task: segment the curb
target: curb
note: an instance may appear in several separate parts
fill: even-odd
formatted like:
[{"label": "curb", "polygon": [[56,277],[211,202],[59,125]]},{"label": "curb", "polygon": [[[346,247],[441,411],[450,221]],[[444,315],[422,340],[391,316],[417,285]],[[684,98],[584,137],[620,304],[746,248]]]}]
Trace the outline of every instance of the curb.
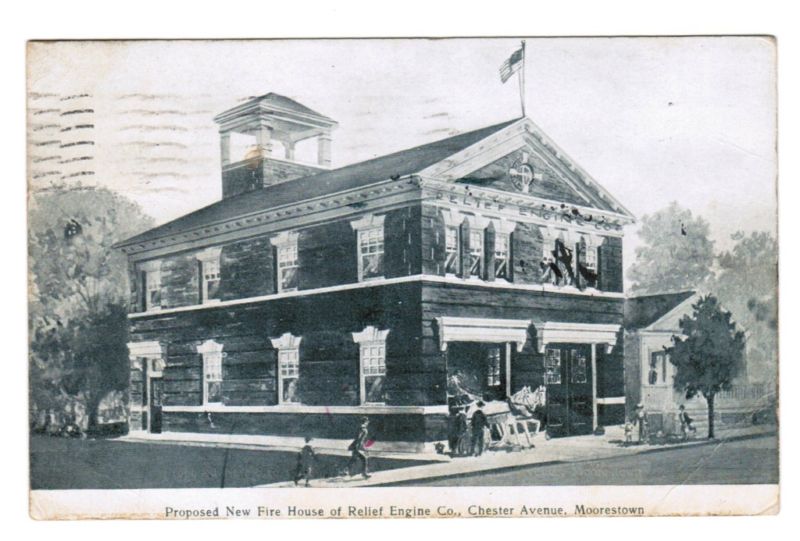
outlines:
[{"label": "curb", "polygon": [[623,455],[600,458],[592,458],[572,460],[551,460],[520,465],[506,466],[464,473],[443,474],[400,481],[391,481],[369,485],[369,487],[387,487],[412,485],[416,481],[432,481],[455,478],[473,477],[488,473],[500,473],[524,469],[528,469],[552,465],[600,461],[621,458],[628,456],[657,453],[672,450],[695,447],[728,442],[748,440],[777,435],[777,430],[755,434],[747,434],[725,438],[700,440],[672,446],[662,446],[650,449],[646,449],[627,455]]}]

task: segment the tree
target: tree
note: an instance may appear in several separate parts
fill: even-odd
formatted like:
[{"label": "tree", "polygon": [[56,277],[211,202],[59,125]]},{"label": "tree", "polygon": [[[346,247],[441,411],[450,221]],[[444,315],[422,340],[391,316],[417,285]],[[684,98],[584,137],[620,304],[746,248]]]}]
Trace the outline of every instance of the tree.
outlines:
[{"label": "tree", "polygon": [[57,409],[68,399],[81,400],[88,411],[90,427],[96,424],[97,405],[109,391],[124,389],[127,383],[127,328],[126,315],[129,296],[127,262],[124,254],[112,248],[114,244],[153,225],[136,204],[105,188],[62,185],[32,194],[29,203],[29,248],[30,393],[32,408]]},{"label": "tree", "polygon": [[673,345],[668,350],[670,354],[670,361],[676,368],[673,387],[690,399],[701,393],[705,399],[708,407],[709,440],[714,438],[714,407],[715,397],[720,391],[729,390],[733,380],[740,372],[744,363],[745,336],[743,332],[737,329],[731,318],[731,313],[722,309],[716,297],[706,294],[693,307],[693,316],[685,316],[678,322],[683,336],[672,336]]},{"label": "tree", "polygon": [[731,236],[735,243],[731,250],[719,254],[717,259],[718,271],[711,288],[726,308],[730,310],[739,327],[745,330],[747,338],[747,375],[749,380],[774,383],[777,377],[778,311],[777,289],[778,285],[778,244],[774,236],[767,232],[752,232],[748,234],[740,231]]},{"label": "tree", "polygon": [[714,262],[714,243],[709,238],[709,224],[700,217],[693,217],[690,210],[681,208],[676,202],[672,202],[668,207],[653,214],[643,216],[638,234],[643,245],[636,248],[636,259],[628,271],[628,275],[633,282],[631,291],[638,294],[648,294],[695,289],[707,282],[712,275],[712,266]]}]

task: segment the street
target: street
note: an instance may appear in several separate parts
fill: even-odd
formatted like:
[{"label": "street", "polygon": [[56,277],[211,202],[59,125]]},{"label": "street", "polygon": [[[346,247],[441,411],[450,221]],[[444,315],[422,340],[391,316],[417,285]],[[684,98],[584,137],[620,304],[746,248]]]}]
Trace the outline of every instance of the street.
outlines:
[{"label": "street", "polygon": [[[297,454],[292,452],[246,450],[191,446],[120,442],[108,440],[90,440],[68,439],[35,435],[30,438],[30,471],[31,489],[123,489],[146,488],[204,488],[245,487],[291,480],[297,463]],[[333,476],[346,469],[348,457],[325,455],[317,455],[315,476]],[[418,460],[397,460],[371,457],[369,465],[371,471],[425,464]]]},{"label": "street", "polygon": [[709,484],[767,484],[778,483],[778,461],[777,438],[774,434],[755,438],[721,442],[716,444],[670,449],[616,458],[545,465],[535,465],[508,470],[474,474],[458,477],[434,479],[392,484],[391,486],[530,486],[585,485],[648,485]]}]

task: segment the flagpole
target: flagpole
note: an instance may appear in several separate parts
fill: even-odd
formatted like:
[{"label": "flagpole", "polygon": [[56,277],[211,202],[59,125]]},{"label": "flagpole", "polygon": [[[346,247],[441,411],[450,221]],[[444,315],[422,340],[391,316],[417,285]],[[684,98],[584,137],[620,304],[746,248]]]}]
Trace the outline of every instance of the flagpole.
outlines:
[{"label": "flagpole", "polygon": [[519,79],[520,95],[522,115],[524,117],[526,116],[525,107],[525,40],[522,40],[521,43],[522,59],[521,60],[522,64],[520,70]]}]

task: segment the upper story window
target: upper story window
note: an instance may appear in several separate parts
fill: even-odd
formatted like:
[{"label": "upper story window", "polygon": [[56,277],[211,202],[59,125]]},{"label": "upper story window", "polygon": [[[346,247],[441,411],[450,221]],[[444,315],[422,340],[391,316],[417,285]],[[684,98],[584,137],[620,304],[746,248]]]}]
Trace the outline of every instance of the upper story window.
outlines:
[{"label": "upper story window", "polygon": [[650,385],[662,385],[667,384],[669,358],[669,354],[663,350],[650,353],[649,365],[647,373],[647,383]]},{"label": "upper story window", "polygon": [[506,220],[492,220],[494,232],[494,267],[493,271],[496,279],[511,280],[511,271],[512,267],[511,260],[511,236],[517,223]]},{"label": "upper story window", "polygon": [[217,302],[221,301],[221,294],[220,285],[221,281],[220,268],[220,262],[221,248],[219,247],[205,249],[196,256],[199,262],[200,282],[200,300],[202,304]]},{"label": "upper story window", "polygon": [[598,283],[599,274],[598,265],[598,246],[602,243],[602,238],[594,234],[588,234],[581,237],[579,245],[581,256],[578,261],[578,274],[585,285],[589,287],[596,288]]},{"label": "upper story window", "polygon": [[384,277],[384,216],[368,215],[358,220],[352,221],[351,225],[357,234],[358,270],[358,278],[361,281]]},{"label": "upper story window", "polygon": [[473,229],[471,228],[469,232],[469,276],[482,277],[483,273],[484,245],[484,229]]},{"label": "upper story window", "polygon": [[277,292],[297,291],[299,284],[298,233],[284,232],[272,238],[271,242],[276,248],[277,272]]},{"label": "upper story window", "polygon": [[299,347],[301,341],[301,337],[294,336],[289,333],[285,333],[279,338],[271,340],[273,347],[278,350],[278,364],[277,368],[278,378],[278,404],[285,404],[300,403],[298,388],[300,369]]},{"label": "upper story window", "polygon": [[198,353],[202,356],[203,370],[203,405],[214,404],[219,404],[223,402],[222,386],[223,376],[222,362],[223,358],[222,345],[212,340],[208,340],[197,347]]},{"label": "upper story window", "polygon": [[161,291],[161,260],[147,261],[140,266],[141,272],[141,279],[142,309],[145,311],[160,310],[162,298]]},{"label": "upper story window", "polygon": [[460,238],[460,227],[447,225],[445,228],[445,250],[446,254],[445,267],[445,273],[455,275],[460,273],[460,264],[461,260],[460,253],[460,247],[461,243]]},{"label": "upper story window", "polygon": [[369,326],[359,333],[353,333],[353,340],[360,345],[360,404],[376,404],[385,403],[386,355],[386,340],[389,330],[379,330],[373,326]]}]

